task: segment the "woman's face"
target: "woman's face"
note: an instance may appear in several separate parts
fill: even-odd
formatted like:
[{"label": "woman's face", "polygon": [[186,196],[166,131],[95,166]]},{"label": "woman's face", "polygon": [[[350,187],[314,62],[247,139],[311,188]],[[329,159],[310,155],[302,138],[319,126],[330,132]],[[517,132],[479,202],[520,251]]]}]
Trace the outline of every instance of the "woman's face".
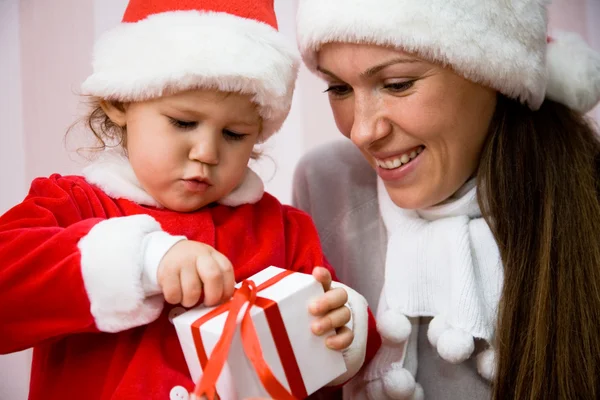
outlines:
[{"label": "woman's face", "polygon": [[328,85],[328,94],[336,123],[340,131],[358,147],[383,181],[392,201],[401,208],[420,209],[435,205],[449,198],[475,173],[496,103],[496,92],[460,77],[451,70],[423,60],[413,55],[394,49],[373,45],[334,43],[323,46],[319,53],[318,68]]}]

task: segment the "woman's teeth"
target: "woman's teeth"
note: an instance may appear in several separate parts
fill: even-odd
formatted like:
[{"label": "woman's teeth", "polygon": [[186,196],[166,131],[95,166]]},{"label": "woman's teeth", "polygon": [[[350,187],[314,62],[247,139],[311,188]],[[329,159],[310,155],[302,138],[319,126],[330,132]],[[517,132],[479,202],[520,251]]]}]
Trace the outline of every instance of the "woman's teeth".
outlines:
[{"label": "woman's teeth", "polygon": [[397,157],[392,159],[382,160],[376,159],[376,164],[380,167],[384,169],[394,169],[399,167],[408,163],[415,158],[424,150],[424,146],[420,146],[415,150],[402,154]]}]

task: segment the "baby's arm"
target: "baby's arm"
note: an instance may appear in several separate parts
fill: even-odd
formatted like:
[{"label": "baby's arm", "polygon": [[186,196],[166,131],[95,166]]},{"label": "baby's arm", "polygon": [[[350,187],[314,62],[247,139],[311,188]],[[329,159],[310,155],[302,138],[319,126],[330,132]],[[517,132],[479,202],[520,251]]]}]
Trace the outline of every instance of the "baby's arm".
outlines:
[{"label": "baby's arm", "polygon": [[95,190],[81,178],[55,176],[34,181],[27,199],[0,217],[0,329],[0,353],[8,353],[34,346],[46,340],[74,333],[99,331],[116,332],[152,322],[159,316],[164,304],[163,296],[149,296],[142,280],[142,272],[150,239],[164,246],[157,251],[164,253],[181,238],[173,237],[163,232],[158,222],[148,215],[125,216],[111,198]]}]

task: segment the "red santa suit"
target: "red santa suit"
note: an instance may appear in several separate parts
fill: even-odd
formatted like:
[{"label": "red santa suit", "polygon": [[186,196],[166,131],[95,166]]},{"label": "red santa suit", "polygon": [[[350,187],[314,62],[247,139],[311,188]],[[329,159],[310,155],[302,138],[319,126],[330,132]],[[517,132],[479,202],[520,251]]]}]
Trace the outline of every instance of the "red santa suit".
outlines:
[{"label": "red santa suit", "polygon": [[[268,194],[256,196],[256,188],[242,187],[224,200],[239,204],[235,207],[216,204],[191,213],[180,213],[161,208],[139,185],[127,160],[107,152],[107,157],[84,170],[84,176],[53,176],[35,180],[26,199],[0,218],[0,333],[0,353],[4,354],[34,347],[30,399],[183,399],[194,386],[189,374],[171,318],[185,309],[165,303],[157,284],[155,271],[161,258],[172,245],[183,238],[208,244],[227,256],[234,266],[236,280],[240,281],[271,265],[307,273],[317,266],[325,266],[334,274],[323,255],[316,230],[309,216],[291,207],[283,205]],[[362,297],[348,288],[356,339],[345,353],[350,376],[379,348],[379,338]],[[252,197],[261,199],[252,204],[246,202]]]}]

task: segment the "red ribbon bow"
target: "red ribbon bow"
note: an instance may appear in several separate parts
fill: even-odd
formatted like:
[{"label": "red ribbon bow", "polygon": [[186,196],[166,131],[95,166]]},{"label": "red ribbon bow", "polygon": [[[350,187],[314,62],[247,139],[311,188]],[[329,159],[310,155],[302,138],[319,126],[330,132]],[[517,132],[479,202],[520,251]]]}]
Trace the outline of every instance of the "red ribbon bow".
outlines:
[{"label": "red ribbon bow", "polygon": [[[241,335],[244,351],[254,367],[263,386],[272,398],[284,400],[293,400],[297,398],[304,398],[308,396],[288,335],[276,302],[257,296],[258,292],[273,285],[294,272],[283,271],[257,287],[253,281],[245,279],[230,301],[214,309],[200,318],[192,324],[192,333],[203,372],[203,374],[194,391],[194,395],[200,397],[204,395],[210,400],[214,400],[216,393],[216,383],[226,361],[237,324],[237,318],[244,305],[248,304],[243,316],[241,324]],[[275,377],[263,357],[258,336],[250,315],[250,311],[254,305],[264,309],[286,377],[290,386],[291,394]],[[200,334],[200,326],[207,321],[225,312],[228,314],[221,336],[208,359]]]}]

